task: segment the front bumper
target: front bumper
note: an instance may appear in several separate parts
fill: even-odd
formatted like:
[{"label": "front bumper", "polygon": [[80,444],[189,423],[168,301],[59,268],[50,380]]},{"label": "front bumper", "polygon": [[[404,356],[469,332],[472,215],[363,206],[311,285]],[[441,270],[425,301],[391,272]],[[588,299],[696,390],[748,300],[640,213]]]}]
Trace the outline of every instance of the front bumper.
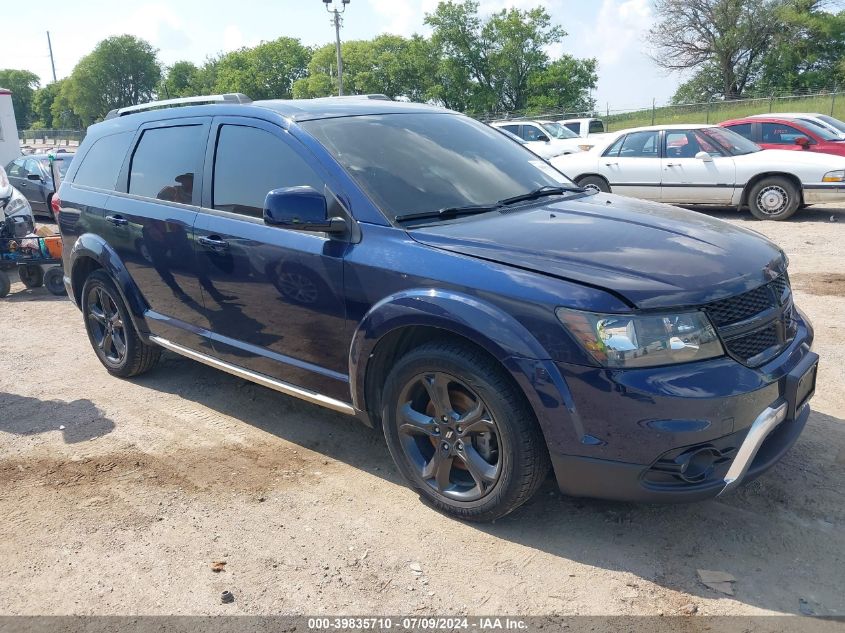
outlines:
[{"label": "front bumper", "polygon": [[845,183],[834,183],[830,184],[815,184],[803,186],[803,198],[805,204],[816,204],[836,202],[841,202],[845,201]]},{"label": "front bumper", "polygon": [[692,501],[717,496],[765,472],[789,450],[802,431],[810,414],[809,401],[813,394],[818,356],[810,350],[813,330],[802,317],[798,335],[789,349],[762,367],[753,370],[729,359],[681,366],[630,371],[585,370],[557,364],[572,393],[574,425],[583,436],[581,443],[548,443],[555,474],[560,490],[568,495],[648,502]]}]

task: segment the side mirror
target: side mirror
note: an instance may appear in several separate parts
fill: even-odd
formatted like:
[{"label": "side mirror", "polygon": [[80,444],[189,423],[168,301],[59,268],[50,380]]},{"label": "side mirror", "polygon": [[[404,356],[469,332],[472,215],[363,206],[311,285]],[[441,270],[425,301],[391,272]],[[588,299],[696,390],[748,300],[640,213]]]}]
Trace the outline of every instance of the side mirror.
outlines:
[{"label": "side mirror", "polygon": [[804,136],[799,136],[795,138],[794,143],[799,146],[803,149],[807,149],[810,145],[810,139]]},{"label": "side mirror", "polygon": [[545,142],[549,142],[550,140],[550,138],[548,136],[544,135],[539,135],[537,138],[538,141]]},{"label": "side mirror", "polygon": [[340,217],[328,217],[328,208],[325,196],[310,186],[300,186],[277,189],[269,192],[265,198],[263,216],[265,224],[291,230],[328,232],[326,233],[344,233],[347,228],[346,220]]},{"label": "side mirror", "polygon": [[41,183],[42,179],[41,175],[37,174],[30,173],[27,175],[27,179],[31,181],[37,181]]},{"label": "side mirror", "polygon": [[704,162],[713,162],[713,157],[708,153],[704,151],[698,151],[700,152],[696,153],[695,158]]}]

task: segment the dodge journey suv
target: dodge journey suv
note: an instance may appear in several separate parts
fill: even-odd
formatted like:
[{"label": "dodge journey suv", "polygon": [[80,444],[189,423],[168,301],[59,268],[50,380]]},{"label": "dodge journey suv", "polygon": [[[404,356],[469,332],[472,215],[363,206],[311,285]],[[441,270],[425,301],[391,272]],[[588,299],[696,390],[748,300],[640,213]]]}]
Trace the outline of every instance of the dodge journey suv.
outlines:
[{"label": "dodge journey suv", "polygon": [[565,494],[642,501],[687,501],[717,496],[767,470],[791,447],[807,422],[818,358],[811,350],[813,327],[793,302],[784,252],[759,235],[690,211],[581,189],[545,162],[506,136],[466,116],[435,107],[365,98],[252,102],[242,95],[222,95],[123,108],[90,128],[53,203],[64,240],[66,290],[80,308],[93,350],[109,373],[124,378],[150,371],[164,349],[360,420],[383,431],[395,464],[408,483],[439,509],[465,519],[490,521],[511,511],[530,498],[551,470]]}]

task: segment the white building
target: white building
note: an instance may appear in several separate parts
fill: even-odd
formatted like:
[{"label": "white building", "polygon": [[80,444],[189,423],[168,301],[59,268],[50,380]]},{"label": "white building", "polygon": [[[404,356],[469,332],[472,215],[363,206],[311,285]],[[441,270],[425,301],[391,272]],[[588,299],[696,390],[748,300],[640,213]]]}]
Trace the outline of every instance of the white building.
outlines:
[{"label": "white building", "polygon": [[16,122],[12,101],[12,94],[10,91],[0,87],[0,165],[4,166],[21,154]]}]

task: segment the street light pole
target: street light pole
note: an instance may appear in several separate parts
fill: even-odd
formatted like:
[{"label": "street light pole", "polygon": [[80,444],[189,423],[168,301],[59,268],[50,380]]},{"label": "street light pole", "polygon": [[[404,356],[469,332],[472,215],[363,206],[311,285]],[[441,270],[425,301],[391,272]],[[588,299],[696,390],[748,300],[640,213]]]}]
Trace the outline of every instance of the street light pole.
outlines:
[{"label": "street light pole", "polygon": [[350,0],[341,0],[341,8],[339,11],[334,5],[333,0],[323,0],[327,11],[333,15],[332,20],[332,24],[335,28],[336,42],[337,65],[338,71],[338,92],[339,96],[343,96],[344,92],[343,83],[343,64],[341,50],[340,30],[343,20],[341,16],[345,11]]}]

